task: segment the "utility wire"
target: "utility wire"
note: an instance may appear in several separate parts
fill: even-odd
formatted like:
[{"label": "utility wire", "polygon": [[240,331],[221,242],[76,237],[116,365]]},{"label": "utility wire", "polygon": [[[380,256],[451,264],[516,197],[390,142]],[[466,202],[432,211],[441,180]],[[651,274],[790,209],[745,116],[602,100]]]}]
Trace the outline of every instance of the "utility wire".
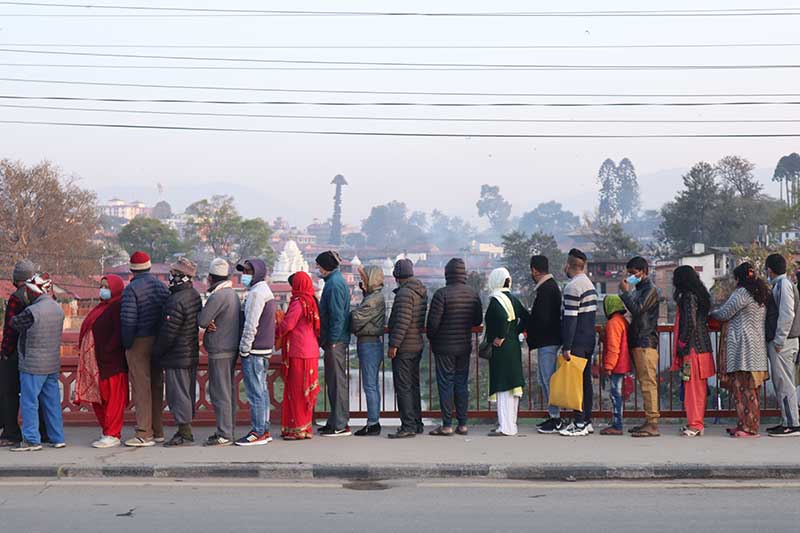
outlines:
[{"label": "utility wire", "polygon": [[726,123],[800,123],[800,119],[535,119],[511,118],[419,117],[316,115],[261,114],[243,113],[191,112],[158,111],[129,109],[93,108],[31,105],[0,104],[1,108],[49,110],[112,113],[127,113],[149,115],[189,116],[201,116],[247,118],[304,119],[387,121],[434,122],[523,123],[558,123],[563,124],[594,123],[598,124],[613,123],[640,123],[644,124],[679,123],[707,124]]},{"label": "utility wire", "polygon": [[18,78],[10,78],[0,77],[0,81],[30,83],[119,87],[185,89],[219,91],[241,91],[297,93],[346,94],[392,95],[460,96],[524,97],[632,97],[655,98],[659,97],[676,98],[700,97],[704,98],[719,97],[798,97],[800,93],[718,93],[714,94],[704,93],[557,93],[501,92],[407,91],[344,90],[280,88],[218,86],[194,85],[181,85],[84,81]]},{"label": "utility wire", "polygon": [[0,95],[0,99],[13,100],[43,100],[140,103],[177,103],[227,105],[303,105],[345,107],[372,106],[405,107],[615,107],[674,106],[683,107],[716,106],[771,105],[798,105],[800,101],[787,100],[783,101],[739,101],[717,102],[607,102],[603,103],[585,102],[489,102],[485,103],[467,102],[462,103],[456,102],[345,102],[270,100],[262,101],[220,100],[168,99],[96,98],[64,96],[40,96]]},{"label": "utility wire", "polygon": [[707,70],[800,68],[800,64],[782,64],[704,65],[606,65],[530,64],[458,63],[426,63],[383,61],[301,60],[249,58],[183,56],[86,52],[78,52],[47,50],[23,50],[11,48],[0,48],[0,52],[26,54],[95,57],[137,59],[151,59],[210,62],[224,62],[305,65],[391,67],[456,68],[500,69],[569,70]]},{"label": "utility wire", "polygon": [[125,129],[182,131],[213,132],[231,132],[310,135],[341,136],[405,137],[436,138],[496,138],[569,139],[637,139],[650,138],[654,139],[673,138],[791,138],[800,137],[800,133],[752,133],[730,134],[641,134],[637,135],[627,134],[618,135],[600,134],[498,134],[399,132],[331,130],[291,130],[178,126],[152,125],[109,123],[88,123],[45,121],[0,120],[1,124],[36,125]]}]

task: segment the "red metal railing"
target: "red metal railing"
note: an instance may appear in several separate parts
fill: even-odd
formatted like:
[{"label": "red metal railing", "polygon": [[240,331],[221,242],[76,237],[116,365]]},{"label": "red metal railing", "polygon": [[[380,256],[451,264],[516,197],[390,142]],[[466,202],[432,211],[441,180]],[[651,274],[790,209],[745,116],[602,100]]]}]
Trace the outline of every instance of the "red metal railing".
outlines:
[{"label": "red metal railing", "polygon": [[[661,416],[667,418],[682,418],[684,413],[679,395],[681,383],[680,376],[670,371],[672,348],[672,325],[661,325],[658,329],[661,340],[658,375]],[[488,362],[478,358],[476,353],[482,329],[478,328],[473,331],[474,347],[470,365],[470,418],[495,418],[495,411],[491,409],[488,398]],[[93,412],[72,403],[72,395],[77,368],[77,359],[73,347],[65,346],[60,380],[63,386],[62,406],[66,423],[75,425],[96,424]],[[519,416],[523,418],[538,418],[546,416],[546,407],[538,381],[535,353],[523,349],[523,368],[526,379],[524,395],[520,403]],[[433,361],[427,348],[422,359],[421,383],[424,418],[438,418],[440,413]],[[213,410],[207,394],[208,375],[207,356],[201,355],[197,374],[198,396],[195,422],[199,425],[210,425],[214,423]],[[347,372],[351,393],[351,418],[366,418],[366,403],[357,371],[355,351],[347,349]],[[709,380],[708,418],[731,417],[735,416],[730,397],[726,390],[719,387],[719,375]],[[610,400],[607,388],[607,380],[599,375],[598,369],[602,367],[602,355],[594,357],[593,382],[595,387],[594,402],[594,418],[610,418]],[[395,418],[399,415],[391,381],[387,376],[391,362],[386,356],[380,370],[381,402],[381,413],[383,417]],[[279,420],[283,389],[279,355],[272,358],[268,373],[272,408],[271,417],[274,421]],[[637,384],[625,403],[625,417],[643,418],[640,390]],[[237,369],[236,379],[239,389],[237,422],[245,423],[249,421],[248,405],[243,392],[241,370]],[[780,412],[771,392],[771,386],[762,387],[762,416],[778,416]],[[326,418],[328,404],[324,384],[324,373],[320,371],[321,392],[318,397],[316,413],[318,418]],[[126,412],[126,421],[133,421],[133,413],[129,408]],[[164,420],[172,421],[167,410]],[[598,346],[598,353],[602,354],[602,346]],[[717,341],[719,335],[712,333]]]}]

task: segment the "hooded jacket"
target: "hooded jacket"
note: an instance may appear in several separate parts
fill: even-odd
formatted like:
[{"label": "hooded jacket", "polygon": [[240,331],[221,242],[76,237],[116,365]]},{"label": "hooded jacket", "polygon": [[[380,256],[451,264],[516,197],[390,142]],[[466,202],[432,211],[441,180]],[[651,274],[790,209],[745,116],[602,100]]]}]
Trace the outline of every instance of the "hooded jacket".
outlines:
[{"label": "hooded jacket", "polygon": [[243,326],[241,339],[239,343],[239,352],[244,356],[250,355],[269,356],[274,351],[276,322],[276,303],[273,295],[266,281],[266,264],[261,259],[250,259],[246,261],[252,266],[254,273],[244,304],[242,321]]},{"label": "hooded jacket", "polygon": [[190,282],[181,284],[170,288],[170,294],[164,307],[163,316],[153,351],[153,359],[161,368],[172,369],[183,369],[197,367],[199,360],[199,340],[198,317],[202,307],[202,299]]},{"label": "hooded jacket", "polygon": [[125,351],[122,345],[120,316],[121,298],[124,288],[124,281],[118,276],[110,274],[103,277],[108,283],[111,294],[111,299],[98,304],[92,312],[85,318],[81,328],[78,345],[81,346],[84,335],[88,334],[90,327],[94,340],[94,350],[101,380],[127,371]]},{"label": "hooded jacket", "polygon": [[389,346],[397,348],[398,354],[406,354],[415,356],[424,349],[423,332],[425,325],[425,317],[427,306],[427,289],[417,278],[412,277],[400,281],[400,285],[395,291],[395,297],[388,323],[389,335]]},{"label": "hooded jacket", "polygon": [[459,357],[468,356],[472,351],[472,328],[480,326],[483,318],[482,304],[479,296],[474,289],[466,284],[467,274],[464,261],[458,257],[449,261],[445,268],[446,286],[437,290],[432,298],[427,320],[427,335],[434,353]]},{"label": "hooded jacket", "polygon": [[135,337],[152,337],[157,334],[159,327],[158,323],[162,316],[164,303],[169,295],[169,288],[149,272],[136,273],[124,291],[121,303],[121,317],[122,339],[123,345],[126,349],[132,347]]},{"label": "hooded jacket", "polygon": [[607,295],[604,300],[604,310],[608,321],[605,327],[605,337],[603,345],[603,368],[614,374],[625,374],[631,371],[631,359],[628,344],[628,323],[624,315],[626,310],[624,305],[619,297],[615,295]]},{"label": "hooded jacket", "polygon": [[325,280],[324,287],[319,304],[321,326],[320,331],[320,345],[324,346],[340,342],[349,343],[350,337],[350,292],[341,273],[338,269],[329,273]]},{"label": "hooded jacket", "polygon": [[368,266],[363,269],[367,277],[363,287],[364,295],[362,302],[351,312],[350,327],[353,334],[357,337],[378,337],[382,338],[385,332],[386,318],[386,303],[382,292],[384,285],[384,272],[379,266]]},{"label": "hooded jacket", "polygon": [[631,314],[632,318],[629,330],[629,344],[631,348],[658,348],[659,335],[657,331],[657,325],[659,313],[660,293],[649,277],[636,284],[635,290],[620,295],[626,307]]},{"label": "hooded jacket", "polygon": [[206,329],[213,320],[217,330],[213,332],[206,330],[203,338],[203,342],[210,359],[219,359],[232,357],[237,354],[239,343],[241,312],[241,304],[238,296],[234,290],[230,281],[224,280],[210,287],[208,298],[199,318],[199,327]]}]

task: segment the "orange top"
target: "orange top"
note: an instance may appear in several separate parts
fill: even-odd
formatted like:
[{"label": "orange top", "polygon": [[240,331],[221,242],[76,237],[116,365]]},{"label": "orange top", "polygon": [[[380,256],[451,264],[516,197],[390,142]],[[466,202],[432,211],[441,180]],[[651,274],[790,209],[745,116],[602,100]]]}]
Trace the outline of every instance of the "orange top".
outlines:
[{"label": "orange top", "polygon": [[628,323],[622,313],[615,313],[609,320],[605,328],[605,338],[603,356],[603,366],[605,370],[610,371],[615,374],[625,374],[632,370],[629,350],[628,345]]}]

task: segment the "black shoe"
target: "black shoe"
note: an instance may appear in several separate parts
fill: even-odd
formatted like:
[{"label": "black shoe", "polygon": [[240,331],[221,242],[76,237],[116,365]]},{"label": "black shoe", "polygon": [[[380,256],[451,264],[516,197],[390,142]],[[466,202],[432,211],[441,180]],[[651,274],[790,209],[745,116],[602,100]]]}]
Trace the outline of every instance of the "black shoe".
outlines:
[{"label": "black shoe", "polygon": [[327,428],[320,432],[320,435],[327,437],[344,437],[352,435],[349,425],[342,429],[338,430],[331,427]]},{"label": "black shoe", "polygon": [[424,424],[418,424],[416,428],[416,434],[423,434],[424,432]]},{"label": "black shoe", "polygon": [[774,432],[780,432],[785,429],[783,425],[782,424],[778,424],[778,425],[771,427],[767,428],[766,431],[769,435],[770,434]]},{"label": "black shoe", "polygon": [[537,432],[544,434],[556,434],[565,427],[564,424],[560,418],[550,418],[543,424],[537,428]]},{"label": "black shoe", "polygon": [[179,434],[181,433],[176,433],[170,440],[164,443],[164,447],[169,447],[190,446],[194,445],[194,440],[193,436],[185,435]]},{"label": "black shoe", "polygon": [[800,427],[783,427],[781,429],[769,432],[767,433],[771,437],[800,437]]},{"label": "black shoe", "polygon": [[416,436],[415,432],[403,430],[404,429],[399,429],[397,432],[389,434],[387,438],[394,439],[399,439],[412,438]]},{"label": "black shoe", "polygon": [[355,436],[379,436],[381,433],[381,426],[378,422],[376,424],[364,426],[363,428],[359,430],[354,433]]},{"label": "black shoe", "polygon": [[548,416],[547,418],[540,422],[536,424],[536,427],[539,428],[549,423],[552,419],[553,418]]},{"label": "black shoe", "polygon": [[327,425],[322,426],[317,429],[317,432],[318,434],[322,434],[327,431],[331,429],[331,426]]}]

